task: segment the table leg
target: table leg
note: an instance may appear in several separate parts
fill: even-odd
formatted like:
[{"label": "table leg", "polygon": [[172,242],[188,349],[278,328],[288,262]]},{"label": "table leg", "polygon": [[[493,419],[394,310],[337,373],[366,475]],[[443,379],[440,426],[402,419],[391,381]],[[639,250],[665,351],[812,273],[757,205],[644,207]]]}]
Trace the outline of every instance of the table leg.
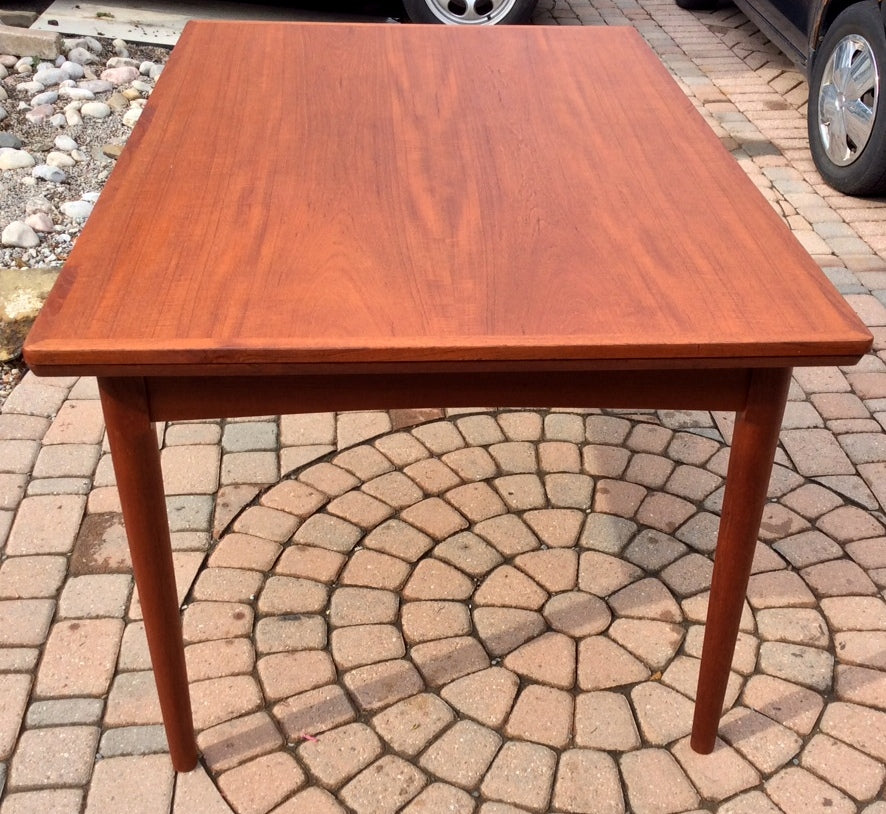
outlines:
[{"label": "table leg", "polygon": [[709,754],[714,748],[752,563],[792,371],[788,369],[758,369],[752,372],[748,395],[744,409],[737,413],[718,537],[703,647],[691,741],[692,748],[698,753]]},{"label": "table leg", "polygon": [[144,380],[139,378],[99,378],[99,387],[136,583],[139,593],[148,644],[173,766],[177,771],[189,771],[196,765],[197,757],[185,663],[179,606],[176,589],[167,514],[157,439],[149,414]]}]

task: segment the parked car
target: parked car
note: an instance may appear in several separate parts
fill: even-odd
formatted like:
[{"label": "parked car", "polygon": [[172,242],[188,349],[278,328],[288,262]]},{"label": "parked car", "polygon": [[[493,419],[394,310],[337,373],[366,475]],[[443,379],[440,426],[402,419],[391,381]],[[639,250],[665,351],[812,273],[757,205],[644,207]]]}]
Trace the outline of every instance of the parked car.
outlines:
[{"label": "parked car", "polygon": [[[886,67],[886,7],[876,0],[735,0],[736,5],[790,58],[805,70],[809,83],[809,97],[807,119],[810,149],[817,169],[828,184],[844,193],[861,196],[886,194],[886,98],[882,94],[881,73]],[[676,0],[678,6],[692,11],[717,7],[717,0]]]},{"label": "parked car", "polygon": [[410,20],[419,23],[431,23],[480,25],[513,24],[528,22],[538,0],[403,0],[404,7]]}]

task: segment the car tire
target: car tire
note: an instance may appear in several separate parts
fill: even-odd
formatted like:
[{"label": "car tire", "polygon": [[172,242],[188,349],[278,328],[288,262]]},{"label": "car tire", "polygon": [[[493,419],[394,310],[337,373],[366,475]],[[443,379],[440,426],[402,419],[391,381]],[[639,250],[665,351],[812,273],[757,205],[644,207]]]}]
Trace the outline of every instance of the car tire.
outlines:
[{"label": "car tire", "polygon": [[810,148],[816,167],[827,184],[844,193],[861,196],[886,194],[886,88],[881,81],[881,73],[886,67],[886,33],[883,19],[876,3],[865,1],[849,7],[838,16],[828,30],[820,47],[815,53],[811,70],[807,119]]},{"label": "car tire", "polygon": [[402,0],[409,20],[415,23],[475,25],[521,24],[528,22],[538,0]]},{"label": "car tire", "polygon": [[716,9],[719,5],[719,0],[675,0],[677,6],[682,9],[690,11],[707,11]]}]

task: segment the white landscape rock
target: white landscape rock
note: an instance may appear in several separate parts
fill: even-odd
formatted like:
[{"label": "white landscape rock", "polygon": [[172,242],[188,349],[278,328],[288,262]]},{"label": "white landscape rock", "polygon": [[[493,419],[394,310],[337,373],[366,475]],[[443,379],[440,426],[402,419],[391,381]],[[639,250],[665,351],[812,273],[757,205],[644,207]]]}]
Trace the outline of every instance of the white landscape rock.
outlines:
[{"label": "white landscape rock", "polygon": [[116,56],[107,60],[106,67],[109,68],[116,68],[124,66],[139,68],[139,63],[135,60],[128,57]]},{"label": "white landscape rock", "polygon": [[82,66],[90,64],[97,63],[98,59],[91,52],[84,48],[80,47],[75,47],[68,52],[68,60]]},{"label": "white landscape rock", "polygon": [[129,66],[122,66],[109,68],[102,72],[100,76],[101,80],[109,82],[116,86],[124,85],[138,78],[140,75],[137,67]]},{"label": "white landscape rock", "polygon": [[2,234],[2,244],[9,247],[28,248],[33,248],[39,245],[40,241],[38,235],[32,228],[22,221],[13,221],[4,228]]},{"label": "white landscape rock", "polygon": [[143,108],[141,107],[132,107],[125,112],[122,118],[123,124],[129,127],[134,127],[141,115]]},{"label": "white landscape rock", "polygon": [[33,108],[25,114],[26,118],[31,122],[35,124],[40,124],[44,122],[54,115],[55,109],[53,105],[49,104],[41,104]]},{"label": "white landscape rock", "polygon": [[66,134],[61,134],[55,138],[54,145],[58,150],[70,153],[78,147],[77,142],[70,136]]},{"label": "white landscape rock", "polygon": [[81,200],[76,201],[70,201],[62,203],[60,207],[61,211],[69,218],[76,221],[83,221],[87,219],[91,213],[93,208],[93,204],[87,201]]},{"label": "white landscape rock", "polygon": [[31,167],[36,164],[34,157],[24,150],[11,148],[0,148],[0,170],[18,169]]},{"label": "white landscape rock", "polygon": [[83,117],[99,119],[107,118],[111,113],[111,108],[106,103],[98,101],[89,101],[82,104],[80,112]]},{"label": "white landscape rock", "polygon": [[69,79],[74,80],[81,79],[84,77],[85,73],[83,65],[67,60],[61,64],[60,68],[66,75]]},{"label": "white landscape rock", "polygon": [[42,180],[54,183],[61,183],[65,181],[66,175],[64,171],[56,167],[49,166],[48,164],[39,164],[32,169],[32,177]]},{"label": "white landscape rock", "polygon": [[83,48],[88,50],[93,53],[98,54],[102,52],[102,46],[100,42],[93,37],[89,36],[81,37],[66,38],[63,44],[66,51],[76,48]]},{"label": "white landscape rock", "polygon": [[74,100],[85,101],[93,100],[95,98],[95,94],[89,89],[81,87],[63,87],[59,89],[59,95],[62,97]]},{"label": "white landscape rock", "polygon": [[46,164],[53,167],[64,168],[74,166],[75,161],[69,154],[59,151],[50,151],[46,158]]},{"label": "white landscape rock", "polygon": [[37,71],[33,77],[34,81],[39,82],[45,86],[57,85],[70,77],[65,71],[59,68],[49,67]]},{"label": "white landscape rock", "polygon": [[83,80],[78,83],[78,87],[90,90],[93,94],[108,92],[112,91],[114,86],[108,81],[99,79],[89,79],[87,80]]},{"label": "white landscape rock", "polygon": [[58,92],[50,90],[38,94],[31,99],[31,105],[35,107],[43,105],[53,105],[58,99]]},{"label": "white landscape rock", "polygon": [[36,212],[25,217],[24,223],[36,232],[49,233],[53,232],[54,228],[53,222],[49,215],[43,212]]},{"label": "white landscape rock", "polygon": [[16,91],[19,96],[33,96],[34,94],[38,94],[44,91],[46,87],[41,83],[36,81],[20,82],[16,87]]}]

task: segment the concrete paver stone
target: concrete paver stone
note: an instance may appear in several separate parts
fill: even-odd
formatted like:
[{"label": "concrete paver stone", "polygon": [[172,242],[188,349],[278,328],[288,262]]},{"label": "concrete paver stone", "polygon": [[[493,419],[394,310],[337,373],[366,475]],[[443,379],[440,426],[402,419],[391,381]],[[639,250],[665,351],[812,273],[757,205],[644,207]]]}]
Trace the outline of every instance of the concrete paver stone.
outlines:
[{"label": "concrete paver stone", "polygon": [[91,814],[108,814],[125,809],[152,814],[162,814],[169,811],[173,790],[174,773],[165,755],[149,755],[136,757],[115,757],[102,760],[96,765],[90,785],[85,810]]},{"label": "concrete paver stone", "polygon": [[359,814],[393,814],[418,794],[427,783],[427,778],[418,768],[396,756],[389,755],[381,758],[361,773],[343,788],[341,795],[342,800]]},{"label": "concrete paver stone", "polygon": [[602,752],[586,749],[574,749],[563,753],[559,763],[552,802],[557,809],[578,814],[623,814],[625,810],[623,794],[621,789],[617,767],[614,760],[608,755]]},{"label": "concrete paver stone", "polygon": [[502,742],[501,736],[493,730],[471,721],[464,720],[457,722],[434,742],[422,755],[419,764],[424,770],[442,780],[468,790],[475,788],[482,779],[499,749]]},{"label": "concrete paver stone", "polygon": [[489,798],[527,808],[532,811],[544,811],[550,801],[555,774],[556,754],[550,749],[542,745],[518,741],[508,741],[503,746],[486,775],[480,788],[481,792]]},{"label": "concrete paver stone", "polygon": [[351,778],[381,755],[383,746],[376,734],[364,724],[352,723],[326,733],[324,737],[315,741],[307,741],[298,747],[298,754],[310,773],[325,787],[335,789]]}]

